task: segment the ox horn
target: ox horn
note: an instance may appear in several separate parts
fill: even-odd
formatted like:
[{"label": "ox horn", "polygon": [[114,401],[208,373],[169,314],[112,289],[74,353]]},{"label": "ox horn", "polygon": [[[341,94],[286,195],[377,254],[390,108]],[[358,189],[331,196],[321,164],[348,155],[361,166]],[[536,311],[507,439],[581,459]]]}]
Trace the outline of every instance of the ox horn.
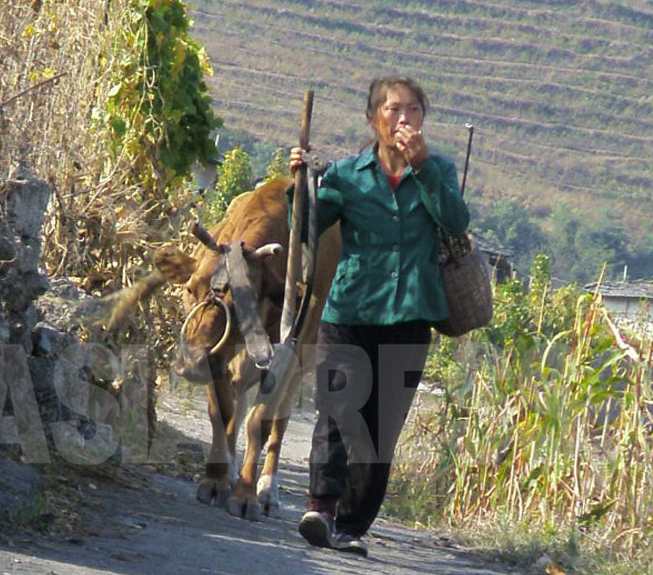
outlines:
[{"label": "ox horn", "polygon": [[231,328],[231,313],[228,307],[223,300],[219,299],[199,302],[191,311],[188,315],[182,327],[180,337],[180,344],[182,355],[187,358],[189,357],[188,351],[188,347],[186,343],[186,332],[189,324],[193,317],[204,307],[213,303],[220,305],[224,309],[226,320],[224,332],[218,342],[213,346],[209,352],[209,355],[216,353],[222,348],[230,334]]},{"label": "ox horn", "polygon": [[248,253],[247,259],[255,261],[260,261],[270,256],[275,255],[283,251],[283,246],[278,243],[268,243],[256,249],[249,254]]}]

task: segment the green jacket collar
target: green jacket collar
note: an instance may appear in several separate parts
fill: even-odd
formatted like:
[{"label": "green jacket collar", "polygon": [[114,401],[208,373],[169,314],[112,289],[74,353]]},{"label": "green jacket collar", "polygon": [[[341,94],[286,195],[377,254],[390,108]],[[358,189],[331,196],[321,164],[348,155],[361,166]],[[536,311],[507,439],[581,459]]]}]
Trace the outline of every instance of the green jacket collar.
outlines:
[{"label": "green jacket collar", "polygon": [[362,170],[376,163],[375,148],[373,145],[366,150],[361,153],[356,163],[355,168],[358,171]]},{"label": "green jacket collar", "polygon": [[378,163],[376,156],[376,150],[377,144],[375,144],[366,150],[361,153],[356,162],[355,167],[356,171],[360,171]]}]

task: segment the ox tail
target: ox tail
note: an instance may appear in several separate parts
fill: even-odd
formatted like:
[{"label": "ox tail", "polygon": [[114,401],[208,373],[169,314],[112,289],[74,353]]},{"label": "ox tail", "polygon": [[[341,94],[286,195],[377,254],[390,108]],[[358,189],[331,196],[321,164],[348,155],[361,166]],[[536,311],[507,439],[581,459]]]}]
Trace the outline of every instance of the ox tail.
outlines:
[{"label": "ox tail", "polygon": [[110,313],[103,319],[106,319],[106,329],[110,331],[119,327],[133,312],[137,304],[148,299],[157,290],[167,282],[163,275],[159,270],[155,270],[137,281],[130,287],[119,291],[115,294],[108,296],[112,305],[110,307]]},{"label": "ox tail", "polygon": [[114,293],[100,298],[86,298],[79,301],[75,307],[74,316],[78,323],[87,327],[103,328],[108,331],[118,329],[132,314],[137,304],[147,299],[160,287],[167,282],[160,270],[155,270],[135,282],[131,287],[125,288]]}]

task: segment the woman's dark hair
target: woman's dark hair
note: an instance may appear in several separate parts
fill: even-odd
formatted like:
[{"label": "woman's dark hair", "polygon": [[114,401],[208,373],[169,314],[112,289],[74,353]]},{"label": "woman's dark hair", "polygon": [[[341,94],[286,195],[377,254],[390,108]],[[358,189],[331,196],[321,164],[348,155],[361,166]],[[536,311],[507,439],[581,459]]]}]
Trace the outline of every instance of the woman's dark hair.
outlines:
[{"label": "woman's dark hair", "polygon": [[370,119],[374,118],[379,107],[385,102],[388,89],[397,85],[403,85],[414,93],[420,104],[425,116],[428,109],[428,100],[423,90],[419,84],[409,77],[391,76],[389,77],[377,78],[372,81],[369,88],[366,112],[366,117]]}]

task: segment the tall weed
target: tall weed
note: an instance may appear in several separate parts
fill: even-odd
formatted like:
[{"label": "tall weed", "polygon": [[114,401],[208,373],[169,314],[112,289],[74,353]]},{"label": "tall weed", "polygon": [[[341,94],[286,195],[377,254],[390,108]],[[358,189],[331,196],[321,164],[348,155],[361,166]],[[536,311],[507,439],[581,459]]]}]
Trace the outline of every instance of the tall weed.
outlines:
[{"label": "tall weed", "polygon": [[[394,470],[388,510],[398,516],[421,525],[453,526],[471,532],[510,523],[515,531],[527,528],[539,533],[550,531],[569,542],[566,534],[573,534],[582,549],[624,557],[647,548],[653,529],[653,513],[651,415],[651,339],[631,334],[628,343],[603,309],[599,296],[575,294],[575,310],[564,330],[559,321],[565,315],[554,294],[527,294],[513,285],[502,288],[514,294],[509,306],[519,312],[510,319],[499,314],[494,325],[460,340],[451,354],[451,340],[441,339],[434,345],[434,356],[442,349],[456,366],[438,370],[440,396],[426,395],[417,403],[403,435]],[[497,298],[505,297],[499,286]]]}]

